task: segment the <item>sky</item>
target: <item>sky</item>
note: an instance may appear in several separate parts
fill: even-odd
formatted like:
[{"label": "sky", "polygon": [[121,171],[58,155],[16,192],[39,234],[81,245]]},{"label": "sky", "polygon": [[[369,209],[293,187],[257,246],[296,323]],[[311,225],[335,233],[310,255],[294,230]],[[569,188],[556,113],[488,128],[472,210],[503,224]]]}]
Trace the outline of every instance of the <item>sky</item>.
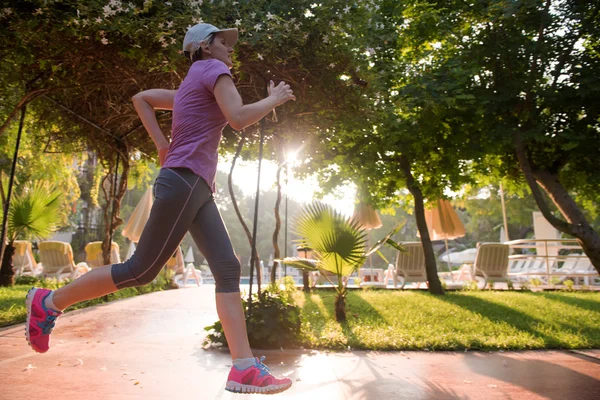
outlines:
[{"label": "sky", "polygon": [[[233,182],[243,191],[245,195],[253,196],[256,192],[258,162],[240,162],[238,161],[234,170]],[[309,203],[313,201],[315,192],[314,188],[318,186],[316,179],[313,178],[305,180],[295,179],[292,171],[289,178],[289,190],[288,197],[302,203]],[[328,195],[320,201],[329,204],[345,215],[349,216],[353,213],[356,190],[353,186],[348,185],[342,187],[338,190],[339,196]],[[261,190],[265,191],[274,188],[276,179],[277,165],[270,161],[263,160],[261,176]],[[231,161],[222,157],[219,161],[218,169],[228,174],[231,167]],[[282,192],[285,194],[285,185]]]}]

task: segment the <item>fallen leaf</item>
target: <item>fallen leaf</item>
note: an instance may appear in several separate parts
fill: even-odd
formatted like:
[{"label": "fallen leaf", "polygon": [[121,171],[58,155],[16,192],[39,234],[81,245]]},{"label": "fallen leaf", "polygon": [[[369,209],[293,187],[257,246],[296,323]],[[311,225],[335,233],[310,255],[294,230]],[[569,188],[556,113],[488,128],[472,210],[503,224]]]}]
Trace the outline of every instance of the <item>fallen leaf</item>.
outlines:
[{"label": "fallen leaf", "polygon": [[467,384],[473,383],[472,382],[468,380],[464,380],[463,382]]},{"label": "fallen leaf", "polygon": [[77,359],[77,363],[76,366],[79,366],[84,364],[83,360],[81,359]]},{"label": "fallen leaf", "polygon": [[498,386],[494,384],[490,384],[490,385],[487,386],[491,388],[495,388]]},{"label": "fallen leaf", "polygon": [[135,385],[139,385],[140,382],[138,381],[133,384]]}]

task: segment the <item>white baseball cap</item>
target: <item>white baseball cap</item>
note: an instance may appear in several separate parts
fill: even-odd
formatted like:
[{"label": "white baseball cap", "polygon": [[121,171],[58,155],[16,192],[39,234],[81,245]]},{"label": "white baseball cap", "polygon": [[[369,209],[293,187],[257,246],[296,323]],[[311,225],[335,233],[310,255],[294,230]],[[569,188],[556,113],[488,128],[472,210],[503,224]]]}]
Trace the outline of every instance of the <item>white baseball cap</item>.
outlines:
[{"label": "white baseball cap", "polygon": [[200,48],[200,43],[206,39],[210,34],[215,33],[222,32],[228,45],[232,47],[234,46],[238,39],[238,28],[219,29],[211,24],[203,23],[199,23],[190,28],[185,35],[183,43],[183,51],[193,54]]}]

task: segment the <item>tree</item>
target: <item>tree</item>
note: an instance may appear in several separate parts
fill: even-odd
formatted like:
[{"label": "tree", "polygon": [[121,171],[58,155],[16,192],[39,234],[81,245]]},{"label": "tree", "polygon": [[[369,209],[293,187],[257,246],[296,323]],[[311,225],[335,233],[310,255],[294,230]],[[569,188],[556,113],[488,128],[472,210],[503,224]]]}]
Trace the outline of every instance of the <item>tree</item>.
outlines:
[{"label": "tree", "polygon": [[[430,28],[445,40],[439,40],[439,49],[432,53],[432,62],[436,67],[432,74],[453,68],[463,84],[461,94],[475,100],[467,108],[476,123],[470,126],[470,137],[481,137],[480,157],[474,158],[477,168],[518,181],[524,178],[542,214],[555,228],[576,238],[596,268],[600,271],[600,236],[587,219],[581,205],[587,202],[598,202],[600,175],[595,167],[600,160],[600,133],[599,80],[600,62],[597,56],[600,45],[600,7],[596,2],[524,0],[519,2],[483,1],[472,6],[459,2],[433,2],[428,5],[437,10],[435,27]],[[409,34],[430,22],[430,16],[422,12],[401,35]],[[542,194],[540,187],[546,192],[563,217],[555,214]],[[415,7],[425,7],[426,2],[414,2]]]},{"label": "tree", "polygon": [[58,211],[61,205],[61,192],[50,184],[40,181],[20,186],[20,193],[14,199],[9,210],[8,225],[8,242],[3,257],[0,272],[0,286],[12,286],[14,282],[14,273],[12,259],[15,250],[14,241],[20,237],[24,239],[45,239],[55,231],[60,220],[60,215]]}]

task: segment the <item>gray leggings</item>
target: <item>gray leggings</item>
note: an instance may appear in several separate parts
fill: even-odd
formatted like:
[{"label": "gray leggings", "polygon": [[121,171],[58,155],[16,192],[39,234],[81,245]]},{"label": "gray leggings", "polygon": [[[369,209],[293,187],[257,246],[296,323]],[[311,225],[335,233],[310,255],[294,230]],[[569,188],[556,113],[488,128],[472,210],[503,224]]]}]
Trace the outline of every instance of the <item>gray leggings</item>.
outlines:
[{"label": "gray leggings", "polygon": [[216,292],[231,293],[240,291],[239,285],[241,270],[240,263],[234,252],[229,236],[213,198],[211,190],[205,180],[186,168],[162,168],[154,186],[154,194],[155,198],[150,215],[133,256],[125,262],[112,265],[111,274],[117,289],[144,285],[153,281],[167,261],[174,253],[188,231],[207,261],[215,279]]}]

